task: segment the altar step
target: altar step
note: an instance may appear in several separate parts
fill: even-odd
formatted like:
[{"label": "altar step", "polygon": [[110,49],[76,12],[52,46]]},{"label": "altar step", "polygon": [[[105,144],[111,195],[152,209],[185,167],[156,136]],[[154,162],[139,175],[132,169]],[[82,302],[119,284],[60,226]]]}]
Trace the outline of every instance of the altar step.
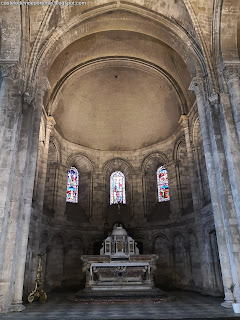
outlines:
[{"label": "altar step", "polygon": [[93,291],[90,289],[86,289],[78,291],[76,295],[70,297],[70,300],[77,302],[84,303],[130,303],[153,302],[153,303],[170,302],[175,300],[174,296],[170,296],[165,292],[157,288],[154,288],[149,290],[135,290],[119,291],[115,290],[99,291]]}]

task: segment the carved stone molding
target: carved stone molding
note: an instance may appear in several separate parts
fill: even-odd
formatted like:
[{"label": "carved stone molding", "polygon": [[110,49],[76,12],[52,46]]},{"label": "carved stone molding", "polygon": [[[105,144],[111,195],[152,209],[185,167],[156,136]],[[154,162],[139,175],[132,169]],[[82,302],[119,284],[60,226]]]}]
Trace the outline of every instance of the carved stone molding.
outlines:
[{"label": "carved stone molding", "polygon": [[225,65],[222,70],[224,76],[227,82],[234,80],[239,80],[240,78],[240,62],[236,61],[237,62],[225,62]]},{"label": "carved stone molding", "polygon": [[181,124],[182,127],[184,128],[188,128],[189,127],[189,123],[188,116],[186,115],[181,115],[180,119],[179,119],[178,123]]},{"label": "carved stone molding", "polygon": [[193,77],[188,89],[191,91],[194,91],[196,95],[203,94],[204,90],[204,80],[202,78],[198,77]]},{"label": "carved stone molding", "polygon": [[39,78],[36,82],[35,87],[36,85],[36,94],[38,98],[38,99],[42,100],[47,90],[51,89],[51,86],[47,77],[43,77]]},{"label": "carved stone molding", "polygon": [[220,112],[219,104],[220,104],[219,94],[218,94],[214,92],[211,96],[208,97],[209,103],[210,101],[210,106],[214,108],[214,109],[217,113],[218,115]]},{"label": "carved stone molding", "polygon": [[219,94],[218,94],[214,92],[211,96],[208,97],[208,99],[211,104],[212,105],[216,105],[217,104],[218,106],[219,102]]},{"label": "carved stone molding", "polygon": [[48,127],[51,131],[54,126],[55,126],[56,122],[54,118],[55,117],[49,116],[47,118],[47,129]]}]

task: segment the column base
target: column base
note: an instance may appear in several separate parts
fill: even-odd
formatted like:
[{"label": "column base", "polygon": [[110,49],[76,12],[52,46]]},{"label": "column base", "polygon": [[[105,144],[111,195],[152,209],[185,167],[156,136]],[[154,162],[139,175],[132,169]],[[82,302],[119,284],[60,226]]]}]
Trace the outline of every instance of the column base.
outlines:
[{"label": "column base", "polygon": [[22,300],[21,302],[12,303],[9,309],[10,312],[20,312],[24,310],[25,309],[27,308],[22,304]]},{"label": "column base", "polygon": [[221,306],[225,308],[229,308],[228,309],[232,308],[232,305],[233,301],[223,301],[225,302],[221,303]]}]

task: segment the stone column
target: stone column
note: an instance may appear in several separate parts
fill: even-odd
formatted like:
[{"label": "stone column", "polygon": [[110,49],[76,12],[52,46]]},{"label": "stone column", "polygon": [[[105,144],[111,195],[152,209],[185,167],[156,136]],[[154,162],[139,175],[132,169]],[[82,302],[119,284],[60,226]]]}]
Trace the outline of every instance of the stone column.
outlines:
[{"label": "stone column", "polygon": [[193,203],[194,207],[194,211],[199,211],[199,204],[198,187],[197,178],[194,171],[194,163],[193,158],[194,160],[192,146],[190,139],[189,126],[188,116],[186,115],[182,115],[179,120],[179,122],[181,125],[183,129],[186,145],[189,169],[189,173],[191,184]]},{"label": "stone column", "polygon": [[47,116],[46,121],[46,132],[45,137],[44,146],[41,151],[42,151],[41,160],[41,171],[40,169],[38,174],[37,191],[37,198],[35,199],[37,208],[37,209],[41,214],[44,198],[45,185],[47,169],[48,154],[50,137],[51,131],[55,124],[55,119],[51,116]]},{"label": "stone column", "polygon": [[[45,139],[43,143],[41,140],[39,145],[39,127],[38,130],[38,139],[36,143],[37,160],[38,162],[37,164],[38,168],[37,181],[35,181],[34,192],[34,209],[32,209],[32,218],[34,218],[34,229],[32,232],[31,236],[34,240],[32,238],[31,244],[32,250],[38,250],[39,246],[39,237],[41,230],[42,211],[43,207],[45,186],[46,177],[47,169],[47,164],[49,144],[51,131],[55,124],[54,117],[46,117],[46,126]],[[31,261],[29,262],[32,270],[31,279],[32,287],[34,284],[34,280],[35,280],[38,261],[38,256],[36,255],[40,252],[35,252],[32,253]],[[46,115],[42,111],[42,104],[39,110],[40,114],[40,119]],[[39,124],[40,127],[40,121]]]},{"label": "stone column", "polygon": [[[43,99],[45,92],[49,87],[47,78],[41,78],[38,83],[38,90],[35,99],[34,104],[34,108],[30,123],[28,127],[28,140],[29,148],[25,150],[28,154],[28,161],[25,167],[25,180],[23,184],[24,186],[24,198],[23,200],[21,222],[20,220],[21,231],[19,239],[17,261],[17,267],[16,271],[15,280],[13,300],[10,309],[12,311],[20,311],[24,308],[22,304],[23,284],[27,250],[29,230],[31,210],[32,210],[32,199],[34,183],[36,164],[37,154],[38,148],[39,130],[40,124]],[[33,101],[32,103],[32,110],[33,108]]]},{"label": "stone column", "polygon": [[195,173],[194,166],[194,158],[192,146],[190,138],[189,125],[188,117],[186,115],[182,115],[179,120],[179,124],[180,123],[183,129],[185,138],[187,153],[189,168],[189,173],[191,185],[193,203],[196,229],[197,233],[197,237],[199,248],[201,264],[202,277],[203,281],[203,288],[207,288],[208,285],[207,270],[204,250],[203,239],[203,234],[201,217],[200,206],[200,202],[198,188],[198,178]]},{"label": "stone column", "polygon": [[178,175],[177,163],[173,160],[172,160],[170,161],[169,161],[165,167],[166,167],[168,174],[169,193],[171,201],[170,202],[170,220],[175,221],[177,216],[177,218],[181,218],[181,209],[180,202],[182,203],[181,195],[180,192],[181,192],[178,187],[177,175]]},{"label": "stone column", "polygon": [[180,161],[178,160],[176,160],[175,163],[176,180],[177,186],[177,191],[176,189],[178,196],[178,200],[179,210],[177,215],[175,215],[179,218],[180,218],[183,212],[183,198],[181,182],[180,175]]},{"label": "stone column", "polygon": [[232,195],[237,216],[239,228],[240,231],[240,169],[239,165],[240,153],[240,145],[237,134],[236,126],[234,122],[232,108],[230,102],[229,95],[222,93],[218,96],[213,96],[212,104],[219,108],[220,127],[223,139],[223,143],[227,165],[229,179],[231,188],[230,188]]},{"label": "stone column", "polygon": [[[0,115],[0,177],[1,181],[0,214],[0,280],[1,284],[0,291],[0,296],[2,296],[0,303],[0,310],[5,311],[7,306],[5,302],[8,298],[9,280],[12,276],[8,266],[5,263],[7,246],[9,244],[7,240],[10,216],[10,212],[12,192],[14,184],[14,175],[16,163],[19,135],[22,118],[22,107],[21,103],[22,91],[22,83],[20,79],[20,75],[18,72],[18,68],[16,65],[2,64],[0,65],[1,79]],[[9,270],[9,275],[6,274],[6,270]]]},{"label": "stone column", "polygon": [[186,260],[188,272],[188,281],[189,279],[188,285],[192,286],[193,284],[193,277],[192,266],[192,262],[190,250],[191,249],[190,244],[191,243],[186,243],[185,242],[184,247],[186,254],[187,262]]},{"label": "stone column", "polygon": [[223,74],[227,84],[228,89],[230,96],[232,108],[234,116],[234,119],[237,130],[238,136],[239,141],[240,139],[240,63],[239,61],[235,61],[233,62],[225,62],[225,65],[223,69]]},{"label": "stone column", "polygon": [[[189,89],[195,92],[197,101],[198,110],[204,149],[209,183],[216,230],[222,274],[225,293],[225,301],[222,306],[227,307],[231,307],[232,299],[231,293],[228,289],[233,281],[238,284],[238,281],[235,276],[233,278],[232,268],[235,268],[233,260],[231,234],[230,236],[227,214],[227,209],[223,202],[224,195],[224,191],[219,171],[220,167],[226,171],[226,167],[222,161],[224,158],[224,154],[220,153],[219,146],[216,150],[216,147],[220,141],[217,142],[216,139],[221,139],[221,135],[214,130],[212,126],[213,125],[218,125],[214,119],[218,121],[218,115],[214,118],[212,113],[206,112],[210,109],[210,104],[206,99],[204,93],[204,80],[200,78],[193,78]],[[213,122],[212,124],[209,123],[210,117]],[[222,163],[218,163],[220,159]]]},{"label": "stone column", "polygon": [[5,239],[6,245],[3,254],[3,261],[1,278],[4,285],[2,288],[4,292],[3,298],[1,302],[3,311],[20,311],[23,309],[22,302],[22,293],[24,273],[28,236],[30,214],[31,210],[32,196],[36,158],[36,152],[33,151],[36,149],[36,136],[39,131],[39,117],[36,110],[33,109],[32,104],[33,97],[25,92],[20,105],[23,108],[19,108],[22,112],[20,117],[21,121],[18,143],[16,147],[14,181],[12,191],[12,195],[9,195],[11,202],[9,213],[9,217]]}]

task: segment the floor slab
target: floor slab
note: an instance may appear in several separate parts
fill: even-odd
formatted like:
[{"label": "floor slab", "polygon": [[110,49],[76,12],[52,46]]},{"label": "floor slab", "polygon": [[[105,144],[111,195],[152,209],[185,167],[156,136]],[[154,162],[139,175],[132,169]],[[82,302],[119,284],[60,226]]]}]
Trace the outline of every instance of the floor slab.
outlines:
[{"label": "floor slab", "polygon": [[5,314],[0,315],[0,320],[42,320],[46,319],[53,320],[107,320],[114,319],[118,320],[123,319],[123,320],[132,319],[138,320],[142,319],[146,320],[151,319],[183,319],[187,320],[194,319],[194,320],[201,319],[216,319],[220,320],[225,319],[233,319],[240,318],[240,314],[234,314],[233,309],[226,309],[220,306],[222,299],[213,297],[203,296],[196,293],[179,291],[169,292],[176,297],[175,301],[163,303],[146,303],[132,304],[131,301],[129,303],[103,304],[93,303],[89,304],[73,303],[66,298],[73,293],[53,293],[48,295],[48,301],[44,304],[33,302],[31,305],[27,304],[25,311]]}]

